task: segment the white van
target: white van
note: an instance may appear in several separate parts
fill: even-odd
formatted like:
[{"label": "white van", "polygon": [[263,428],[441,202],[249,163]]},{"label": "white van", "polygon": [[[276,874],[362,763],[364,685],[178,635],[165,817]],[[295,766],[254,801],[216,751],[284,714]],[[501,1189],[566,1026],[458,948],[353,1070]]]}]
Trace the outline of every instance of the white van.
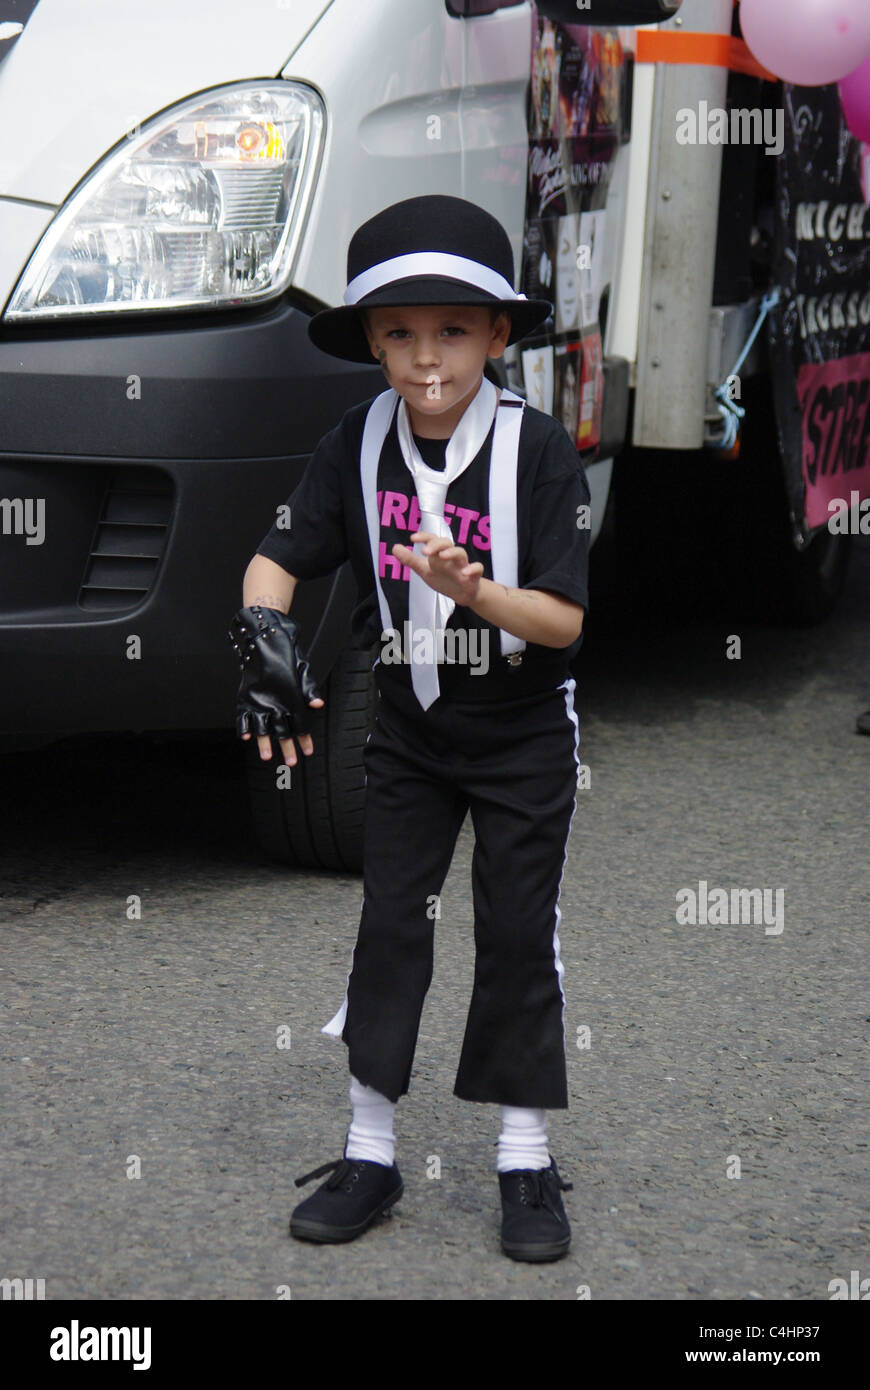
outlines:
[{"label": "white van", "polygon": [[[526,0],[110,0],[0,0],[0,741],[19,749],[81,732],[231,729],[237,676],[226,635],[247,563],[298,480],[317,441],[349,407],[381,391],[382,373],[318,353],[306,335],[308,317],[343,298],[347,244],[359,223],[398,199],[435,191],[469,198],[493,212],[509,232],[519,276],[526,209],[530,77],[535,9]],[[630,389],[635,390],[632,444],[689,450],[704,444],[710,390],[755,311],[752,299],[711,311],[714,256],[734,236],[718,205],[722,150],[695,148],[674,160],[662,112],[691,93],[725,97],[725,72],[645,67],[629,73],[630,125],[612,160],[605,253],[598,272],[605,390],[602,444],[588,464],[595,539],[607,504],[614,458],[627,439]],[[364,785],[361,756],[372,714],[371,656],[347,643],[357,593],[348,565],[335,575],[299,586],[293,611],[326,699],[311,758],[302,760],[289,791],[276,791],[273,770],[246,744],[256,828],[268,853],[292,863],[354,869],[360,864]],[[594,26],[682,22],[728,34],[732,0],[539,0],[541,14]],[[680,200],[667,263],[660,254],[662,180]],[[524,391],[516,348],[492,369]],[[674,360],[659,364],[653,334],[667,335]]]},{"label": "white van", "polygon": [[[398,198],[436,191],[468,197],[488,208],[509,229],[518,268],[522,249],[532,9],[529,4],[479,0],[88,0],[3,0],[0,4],[0,587],[0,737],[19,749],[80,732],[231,727],[237,676],[225,635],[247,561],[302,472],[315,443],[349,406],[382,390],[382,374],[317,353],[306,336],[307,317],[342,298],[347,244],[357,224]],[[362,801],[360,750],[368,733],[369,655],[346,649],[355,589],[347,567],[332,578],[301,586],[294,607],[316,674],[329,683],[328,726],[292,798],[254,787],[257,822],[268,847],[285,859],[351,868],[358,862]],[[658,17],[676,4],[638,0],[644,13]],[[606,21],[607,0],[596,0],[596,22]],[[605,487],[596,492],[596,523],[606,500]],[[439,139],[429,139],[432,115],[439,117]]]}]

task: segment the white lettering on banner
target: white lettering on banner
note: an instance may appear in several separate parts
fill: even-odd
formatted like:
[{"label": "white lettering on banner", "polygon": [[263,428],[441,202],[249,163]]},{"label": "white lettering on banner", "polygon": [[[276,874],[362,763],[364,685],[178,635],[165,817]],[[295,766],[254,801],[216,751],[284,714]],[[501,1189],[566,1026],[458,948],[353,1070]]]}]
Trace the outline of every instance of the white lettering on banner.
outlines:
[{"label": "white lettering on banner", "polygon": [[798,202],[795,213],[796,240],[803,241],[822,239],[837,242],[844,240],[860,241],[865,239],[864,223],[870,206],[866,203],[839,204],[831,205],[827,200],[817,202]]},{"label": "white lettering on banner", "polygon": [[850,295],[843,291],[835,294],[828,293],[821,296],[807,296],[800,294],[795,297],[802,340],[818,333],[870,325],[870,292],[853,291]]}]

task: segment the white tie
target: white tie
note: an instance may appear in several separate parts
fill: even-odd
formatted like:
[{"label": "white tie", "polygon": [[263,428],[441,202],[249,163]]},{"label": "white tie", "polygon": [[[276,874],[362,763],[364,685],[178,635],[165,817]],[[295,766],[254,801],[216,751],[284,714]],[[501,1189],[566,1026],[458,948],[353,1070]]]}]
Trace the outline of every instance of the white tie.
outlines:
[{"label": "white tie", "polygon": [[[444,506],[449,485],[466,470],[482,448],[491,427],[499,399],[499,390],[484,376],[478,392],[468,406],[447,444],[444,471],[430,469],[423,460],[413,438],[405,399],[399,401],[397,421],[398,440],[404,460],[414,479],[421,516],[419,529],[453,540],[452,533],[444,517]],[[422,707],[426,710],[440,694],[436,655],[441,646],[439,638],[456,606],[454,600],[432,588],[412,569],[409,582],[409,637],[412,686]],[[426,631],[421,652],[415,642],[415,633]],[[414,553],[422,553],[422,542],[414,545]]]}]

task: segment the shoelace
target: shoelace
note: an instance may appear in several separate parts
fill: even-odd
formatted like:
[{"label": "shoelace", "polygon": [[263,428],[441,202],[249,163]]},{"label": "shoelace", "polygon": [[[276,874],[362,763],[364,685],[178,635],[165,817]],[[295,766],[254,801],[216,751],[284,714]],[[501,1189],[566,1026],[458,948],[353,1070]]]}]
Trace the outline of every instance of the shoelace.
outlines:
[{"label": "shoelace", "polygon": [[332,1171],[327,1187],[332,1190],[342,1185],[346,1178],[356,1171],[358,1174],[360,1160],[354,1160],[343,1158],[326,1164],[295,1180],[295,1186],[303,1186],[308,1182]]},{"label": "shoelace", "polygon": [[[520,1193],[522,1203],[537,1207],[544,1207],[557,1214],[545,1176],[548,1172],[557,1189],[564,1191],[573,1190],[573,1184],[562,1179],[555,1170],[532,1170],[524,1174],[520,1180]],[[531,1188],[531,1199],[526,1203],[526,1193]]]}]

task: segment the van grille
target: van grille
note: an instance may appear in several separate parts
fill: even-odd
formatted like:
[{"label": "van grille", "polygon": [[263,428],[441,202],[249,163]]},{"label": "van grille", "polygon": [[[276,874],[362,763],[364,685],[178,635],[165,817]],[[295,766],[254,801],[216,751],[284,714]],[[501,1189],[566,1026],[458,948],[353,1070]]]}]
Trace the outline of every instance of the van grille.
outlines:
[{"label": "van grille", "polygon": [[173,486],[169,476],[156,469],[122,468],[114,471],[110,478],[78,598],[79,606],[89,610],[114,611],[132,609],[146,597],[157,575],[172,512]]}]

